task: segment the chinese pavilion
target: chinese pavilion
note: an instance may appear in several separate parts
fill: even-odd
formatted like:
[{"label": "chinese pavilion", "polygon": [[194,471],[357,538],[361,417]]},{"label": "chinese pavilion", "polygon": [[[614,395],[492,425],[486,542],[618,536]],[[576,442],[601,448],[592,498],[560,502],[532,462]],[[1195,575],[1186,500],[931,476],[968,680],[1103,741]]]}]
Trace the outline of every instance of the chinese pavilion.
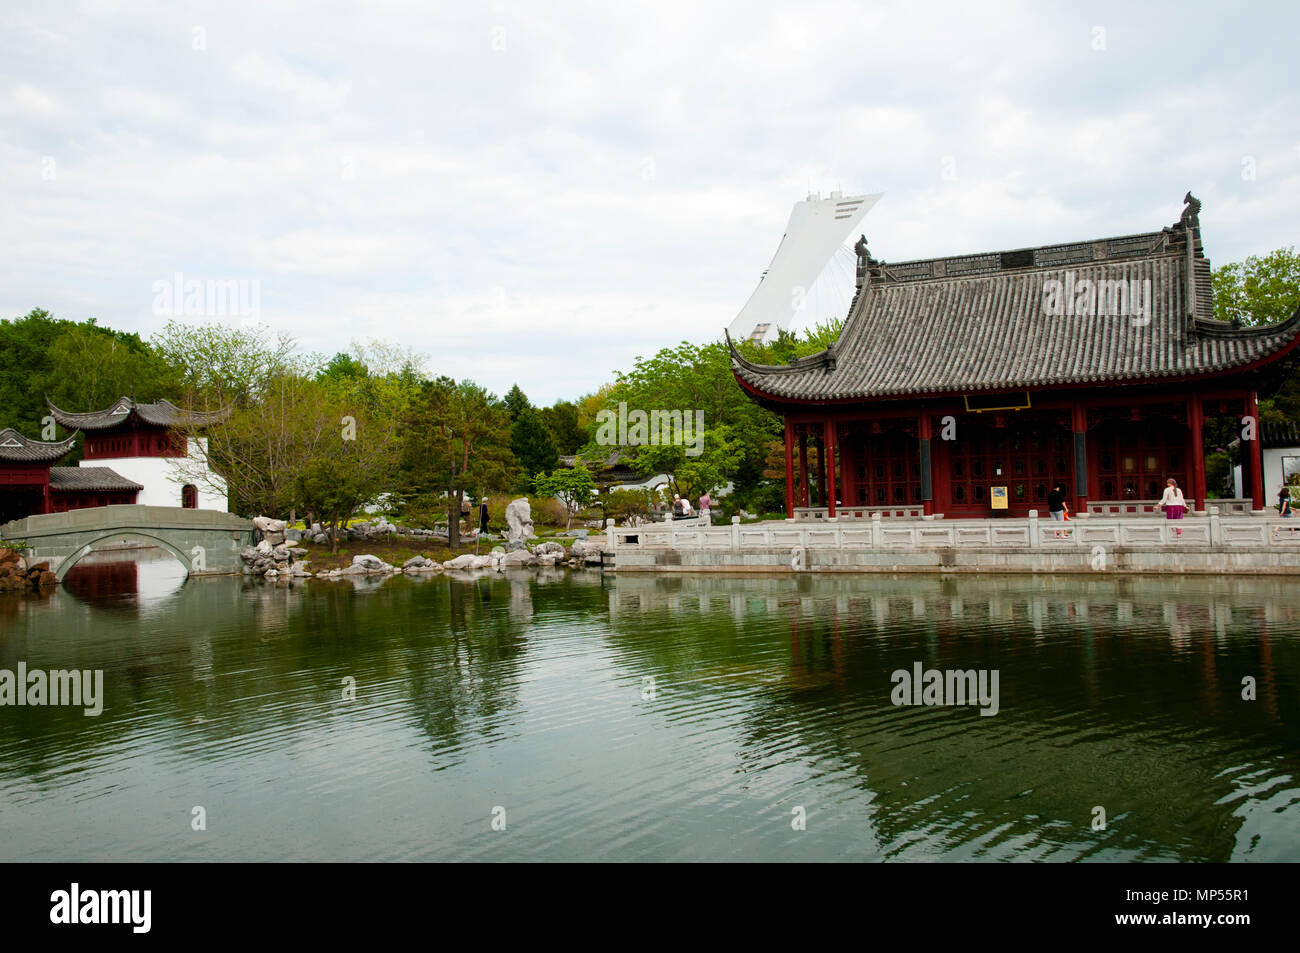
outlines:
[{"label": "chinese pavilion", "polygon": [[1048,492],[1061,483],[1075,513],[1130,514],[1153,511],[1168,477],[1176,478],[1193,510],[1203,510],[1207,493],[1203,436],[1206,418],[1231,417],[1243,438],[1244,501],[1234,501],[1240,510],[1263,511],[1265,504],[1256,405],[1300,365],[1300,313],[1280,324],[1248,328],[1212,319],[1210,263],[1203,253],[1197,200],[1188,193],[1180,221],[1160,231],[1042,247],[895,263],[872,259],[864,241],[859,243],[858,289],[839,339],[826,350],[782,366],[756,365],[731,345],[733,373],[746,393],[784,418],[787,517],[890,514],[975,517],[1045,511]]},{"label": "chinese pavilion", "polygon": [[83,432],[85,436],[85,461],[111,460],[113,469],[129,480],[142,485],[137,502],[148,505],[227,510],[228,503],[223,481],[208,472],[206,462],[206,438],[198,437],[192,447],[186,429],[202,430],[225,419],[229,411],[207,412],[187,412],[166,400],[143,404],[124,396],[104,410],[85,413],[73,413],[62,410],[46,399],[51,415],[61,427]]},{"label": "chinese pavilion", "polygon": [[52,465],[68,454],[75,446],[75,435],[62,441],[48,442],[30,440],[11,428],[4,428],[0,433],[0,524],[32,515],[114,504],[134,504],[143,487],[107,467],[62,467]]}]

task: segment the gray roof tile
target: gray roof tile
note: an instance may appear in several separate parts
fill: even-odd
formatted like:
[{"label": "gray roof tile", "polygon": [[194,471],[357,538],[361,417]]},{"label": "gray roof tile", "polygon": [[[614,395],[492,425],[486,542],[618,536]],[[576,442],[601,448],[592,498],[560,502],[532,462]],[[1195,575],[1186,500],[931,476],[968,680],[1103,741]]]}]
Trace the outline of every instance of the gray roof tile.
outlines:
[{"label": "gray roof tile", "polygon": [[103,491],[120,492],[141,491],[144,487],[129,480],[110,468],[104,467],[72,467],[50,467],[50,489],[54,492],[84,492]]},{"label": "gray roof tile", "polygon": [[47,398],[46,402],[56,421],[66,428],[88,431],[108,430],[130,422],[162,427],[175,427],[190,425],[202,427],[221,422],[229,416],[229,410],[210,412],[186,412],[169,401],[164,399],[154,403],[139,403],[124,395],[104,410],[82,413],[67,412],[55,406]]},{"label": "gray roof tile", "polygon": [[75,435],[59,442],[44,442],[29,439],[12,428],[0,429],[0,461],[18,463],[39,463],[56,461],[71,451],[75,444]]}]

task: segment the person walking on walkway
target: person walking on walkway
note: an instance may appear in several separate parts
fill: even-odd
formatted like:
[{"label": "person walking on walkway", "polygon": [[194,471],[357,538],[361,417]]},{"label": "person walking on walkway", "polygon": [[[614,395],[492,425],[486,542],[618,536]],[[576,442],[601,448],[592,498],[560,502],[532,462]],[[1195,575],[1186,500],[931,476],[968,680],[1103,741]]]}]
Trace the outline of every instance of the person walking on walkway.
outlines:
[{"label": "person walking on walkway", "polygon": [[[1173,477],[1167,479],[1164,493],[1159,504],[1160,509],[1164,509],[1167,520],[1181,520],[1186,510],[1186,504],[1183,494]],[[1182,527],[1175,527],[1176,536],[1181,537]]]},{"label": "person walking on walkway", "polygon": [[485,497],[481,499],[479,507],[479,531],[480,535],[486,535],[488,530],[488,523],[489,519],[488,508],[488,499]]},{"label": "person walking on walkway", "polygon": [[707,491],[699,497],[699,515],[707,523],[711,523],[711,498]]}]

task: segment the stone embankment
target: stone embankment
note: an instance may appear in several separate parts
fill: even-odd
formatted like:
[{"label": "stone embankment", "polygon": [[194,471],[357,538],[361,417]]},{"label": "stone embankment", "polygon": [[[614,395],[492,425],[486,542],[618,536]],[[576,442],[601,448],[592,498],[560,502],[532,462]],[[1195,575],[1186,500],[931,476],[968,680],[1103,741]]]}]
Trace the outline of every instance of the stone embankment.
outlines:
[{"label": "stone embankment", "polygon": [[18,551],[10,548],[0,548],[0,591],[37,591],[54,587],[57,583],[56,574],[51,571],[48,561],[42,561],[30,565]]},{"label": "stone embankment", "polygon": [[466,553],[441,563],[424,556],[413,556],[400,567],[394,566],[373,555],[356,555],[347,568],[311,572],[307,567],[308,550],[291,544],[301,541],[302,533],[286,529],[283,521],[258,516],[253,522],[263,537],[256,545],[245,548],[241,554],[245,574],[272,579],[303,577],[337,579],[355,576],[438,573],[445,571],[504,570],[514,568],[600,565],[603,542],[580,537],[567,549],[560,542],[550,541],[538,543],[532,547],[517,542],[495,547],[488,553],[480,555]]}]

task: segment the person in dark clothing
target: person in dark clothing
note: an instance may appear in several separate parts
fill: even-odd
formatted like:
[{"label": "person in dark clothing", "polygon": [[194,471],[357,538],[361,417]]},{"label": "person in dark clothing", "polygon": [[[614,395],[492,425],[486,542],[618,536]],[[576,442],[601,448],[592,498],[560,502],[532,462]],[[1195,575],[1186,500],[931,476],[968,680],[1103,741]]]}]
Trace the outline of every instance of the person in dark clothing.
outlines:
[{"label": "person in dark clothing", "polygon": [[1051,519],[1060,521],[1064,521],[1065,513],[1065,497],[1063,488],[1059,483],[1052,488],[1047,497],[1048,508]]},{"label": "person in dark clothing", "polygon": [[1287,485],[1282,485],[1279,490],[1278,498],[1279,506],[1279,515],[1282,517],[1292,517],[1292,509],[1290,501],[1290,493]]},{"label": "person in dark clothing", "polygon": [[[1055,484],[1048,495],[1047,499],[1050,518],[1055,521],[1065,521],[1066,517],[1065,490],[1060,484]],[[1054,531],[1054,538],[1069,538],[1063,528]]]},{"label": "person in dark clothing", "polygon": [[485,496],[481,501],[479,507],[479,520],[480,526],[479,530],[480,534],[486,534],[488,530],[488,522],[489,518],[488,511],[488,501]]}]

